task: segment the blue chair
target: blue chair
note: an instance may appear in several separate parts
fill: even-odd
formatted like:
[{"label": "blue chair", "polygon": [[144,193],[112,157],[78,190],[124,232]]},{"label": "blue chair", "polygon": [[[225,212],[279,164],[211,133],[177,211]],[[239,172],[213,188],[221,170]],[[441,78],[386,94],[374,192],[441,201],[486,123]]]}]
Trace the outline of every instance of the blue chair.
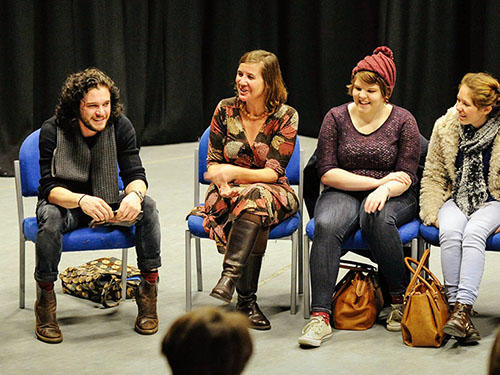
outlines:
[{"label": "blue chair", "polygon": [[[291,185],[297,185],[298,189],[299,205],[299,210],[296,215],[271,228],[269,235],[269,239],[289,239],[292,243],[291,274],[291,314],[296,314],[297,261],[299,264],[299,276],[302,276],[302,265],[301,261],[302,245],[300,239],[302,235],[302,161],[298,136],[297,138],[295,148],[288,165],[286,169],[286,174]],[[186,300],[186,311],[190,311],[192,307],[192,287],[191,280],[192,276],[191,263],[191,240],[195,239],[196,262],[197,272],[197,291],[203,291],[202,274],[201,247],[200,239],[205,238],[209,238],[202,225],[204,218],[194,215],[190,215],[187,220],[187,224],[188,228],[185,232],[185,278]],[[210,128],[206,128],[200,140],[199,145],[194,151],[194,206],[200,205],[200,184],[208,185],[211,183],[203,178],[207,168],[206,163],[208,148]],[[301,277],[299,277],[299,294],[302,289],[302,284]]]},{"label": "blue chair", "polygon": [[[26,240],[35,243],[38,229],[36,217],[24,217],[24,198],[33,197],[38,197],[38,189],[40,177],[39,158],[39,142],[40,128],[32,133],[26,138],[21,146],[18,160],[14,161],[16,194],[19,229],[19,306],[22,310],[25,306],[25,246]],[[84,227],[77,229],[63,235],[62,252],[113,249],[122,249],[122,290],[126,290],[127,266],[127,249],[135,246],[134,236],[136,227],[124,228],[101,227],[93,229]],[[119,188],[123,191],[123,183],[119,177]],[[122,293],[122,299],[126,299],[126,293]]]},{"label": "blue chair", "polygon": [[[423,240],[423,244],[424,248],[428,248],[432,245],[436,246],[440,246],[439,239],[439,229],[434,226],[428,226],[420,223],[420,235]],[[486,251],[500,251],[500,233],[491,235],[486,242]]]},{"label": "blue chair", "polygon": [[[310,317],[310,286],[309,263],[310,242],[312,241],[314,233],[315,223],[313,218],[307,223],[304,236],[303,263],[305,265],[303,274],[304,294],[304,318],[307,319]],[[398,228],[402,242],[405,247],[411,247],[411,257],[415,259],[420,259],[424,249],[421,242],[418,240],[420,221],[415,219]],[[365,253],[369,254],[368,246],[364,240],[361,233],[361,229],[358,229],[355,233],[345,240],[342,246],[342,250],[346,252],[352,250],[359,254]]]}]

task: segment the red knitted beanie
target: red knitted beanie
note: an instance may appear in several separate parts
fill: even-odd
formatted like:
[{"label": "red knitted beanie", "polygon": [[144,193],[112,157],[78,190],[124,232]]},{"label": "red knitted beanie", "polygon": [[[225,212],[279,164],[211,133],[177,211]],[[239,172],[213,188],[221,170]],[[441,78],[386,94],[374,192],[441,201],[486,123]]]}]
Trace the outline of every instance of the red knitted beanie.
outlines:
[{"label": "red knitted beanie", "polygon": [[388,95],[391,96],[396,80],[396,69],[392,50],[389,47],[381,46],[376,48],[371,56],[367,56],[356,65],[352,72],[353,77],[358,71],[370,71],[378,74],[383,78],[389,87]]}]

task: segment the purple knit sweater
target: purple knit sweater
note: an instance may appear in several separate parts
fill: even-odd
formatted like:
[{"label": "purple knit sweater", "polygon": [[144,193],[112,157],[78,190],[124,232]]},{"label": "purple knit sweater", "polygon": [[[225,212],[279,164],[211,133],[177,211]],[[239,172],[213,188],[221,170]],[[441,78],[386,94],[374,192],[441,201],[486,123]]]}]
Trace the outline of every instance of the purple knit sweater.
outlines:
[{"label": "purple knit sweater", "polygon": [[318,172],[320,177],[332,168],[340,168],[359,175],[367,176],[379,179],[394,171],[404,171],[412,178],[412,184],[416,184],[418,180],[416,174],[420,153],[420,136],[416,120],[410,112],[394,104],[390,115],[383,125],[369,135],[364,135],[357,131],[352,122],[348,110],[348,103],[339,106],[332,108],[326,115],[323,121],[318,140],[317,156],[318,160]]}]

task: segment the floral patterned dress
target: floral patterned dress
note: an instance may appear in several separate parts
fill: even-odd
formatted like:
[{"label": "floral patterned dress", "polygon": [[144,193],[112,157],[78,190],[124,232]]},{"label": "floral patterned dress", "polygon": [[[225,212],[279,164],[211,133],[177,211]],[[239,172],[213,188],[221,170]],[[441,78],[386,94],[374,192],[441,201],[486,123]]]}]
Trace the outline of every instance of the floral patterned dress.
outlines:
[{"label": "floral patterned dress", "polygon": [[285,175],[285,170],[294,149],[298,125],[298,114],[292,107],[282,104],[276,112],[268,117],[256,137],[253,146],[250,145],[243,127],[236,98],[231,98],[220,101],[212,118],[207,159],[207,167],[214,164],[231,164],[243,167],[256,169],[265,167],[273,169],[278,174],[278,179],[275,183],[229,184],[233,191],[239,193],[229,198],[222,197],[217,186],[212,183],[207,190],[205,201],[205,205],[201,205],[192,210],[191,214],[198,215],[204,217],[203,226],[211,239],[215,240],[220,252],[224,252],[232,222],[245,212],[262,216],[264,227],[268,227],[279,223],[295,214],[298,209],[298,199],[294,191],[290,186]]}]

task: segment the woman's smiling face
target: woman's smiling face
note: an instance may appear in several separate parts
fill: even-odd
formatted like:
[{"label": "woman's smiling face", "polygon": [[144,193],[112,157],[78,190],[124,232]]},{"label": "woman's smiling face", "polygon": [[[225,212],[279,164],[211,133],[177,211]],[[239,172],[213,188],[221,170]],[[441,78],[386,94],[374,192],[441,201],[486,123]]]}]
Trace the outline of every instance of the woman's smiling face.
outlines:
[{"label": "woman's smiling face", "polygon": [[377,83],[371,84],[367,83],[360,78],[356,78],[353,84],[352,89],[352,94],[355,104],[357,108],[360,113],[371,113],[379,110],[385,105],[386,101],[382,94],[379,86]]}]

